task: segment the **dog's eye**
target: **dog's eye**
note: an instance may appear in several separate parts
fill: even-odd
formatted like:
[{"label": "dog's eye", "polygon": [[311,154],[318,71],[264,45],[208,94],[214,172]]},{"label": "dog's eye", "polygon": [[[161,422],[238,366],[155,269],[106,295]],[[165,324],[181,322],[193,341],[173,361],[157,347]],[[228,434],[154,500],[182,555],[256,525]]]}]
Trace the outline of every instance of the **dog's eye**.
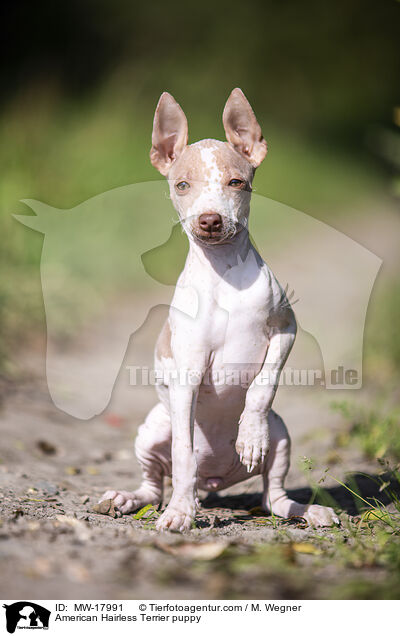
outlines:
[{"label": "dog's eye", "polygon": [[228,185],[231,187],[238,188],[243,186],[245,182],[239,179],[231,179]]},{"label": "dog's eye", "polygon": [[190,187],[189,183],[185,181],[182,181],[176,184],[176,188],[180,191],[185,191],[189,189]]}]

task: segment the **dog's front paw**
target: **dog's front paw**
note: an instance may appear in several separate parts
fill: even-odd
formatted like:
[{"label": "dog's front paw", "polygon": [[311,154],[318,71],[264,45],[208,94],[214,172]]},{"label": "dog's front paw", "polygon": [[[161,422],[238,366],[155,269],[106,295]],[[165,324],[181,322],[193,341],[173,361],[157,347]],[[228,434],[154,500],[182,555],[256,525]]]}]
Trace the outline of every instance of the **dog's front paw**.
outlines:
[{"label": "dog's front paw", "polygon": [[314,504],[310,505],[302,516],[306,519],[310,526],[319,527],[330,526],[335,525],[339,525],[340,521],[336,514],[332,508]]},{"label": "dog's front paw", "polygon": [[243,412],[239,424],[239,429],[235,447],[236,451],[239,455],[241,463],[246,466],[249,473],[253,471],[256,467],[264,461],[269,449],[269,429],[267,420],[267,416],[263,416],[259,414],[254,414]]},{"label": "dog's front paw", "polygon": [[157,521],[156,526],[156,530],[161,531],[168,530],[173,531],[186,532],[191,529],[195,518],[196,505],[194,501],[190,502],[183,499],[174,502],[173,498],[164,512]]}]

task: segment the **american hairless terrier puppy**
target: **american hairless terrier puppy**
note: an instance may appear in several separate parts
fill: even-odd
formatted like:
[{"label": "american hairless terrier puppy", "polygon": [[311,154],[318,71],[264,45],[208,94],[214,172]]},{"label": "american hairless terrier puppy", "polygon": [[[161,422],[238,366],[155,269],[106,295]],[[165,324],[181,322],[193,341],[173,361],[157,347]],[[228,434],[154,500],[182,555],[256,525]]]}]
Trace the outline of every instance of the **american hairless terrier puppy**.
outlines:
[{"label": "american hairless terrier puppy", "polygon": [[[159,504],[162,498],[164,476],[172,476],[173,494],[169,504],[156,523],[159,530],[185,531],[190,529],[196,513],[197,488],[207,491],[219,491],[255,475],[262,475],[264,480],[263,507],[282,517],[300,515],[313,525],[330,525],[339,521],[332,509],[316,505],[302,505],[290,499],[284,488],[284,480],[289,467],[290,441],[284,421],[271,408],[281,372],[296,337],[296,320],[285,293],[250,241],[247,228],[250,208],[251,186],[255,171],[267,154],[267,145],[253,111],[242,91],[236,87],[225,104],[223,119],[227,142],[208,139],[189,145],[187,120],[181,108],[170,94],[163,93],[156,108],[152,138],[151,163],[168,179],[172,201],[189,240],[190,248],[184,269],[179,278],[168,318],[158,339],[155,357],[156,369],[165,372],[165,383],[157,387],[159,400],[139,429],[135,451],[143,470],[143,482],[137,491],[106,491],[101,500],[112,498],[121,513],[129,513],[148,504]],[[231,381],[236,369],[247,383]],[[268,377],[268,382],[260,382],[260,377]],[[213,381],[217,377],[226,381]]]}]

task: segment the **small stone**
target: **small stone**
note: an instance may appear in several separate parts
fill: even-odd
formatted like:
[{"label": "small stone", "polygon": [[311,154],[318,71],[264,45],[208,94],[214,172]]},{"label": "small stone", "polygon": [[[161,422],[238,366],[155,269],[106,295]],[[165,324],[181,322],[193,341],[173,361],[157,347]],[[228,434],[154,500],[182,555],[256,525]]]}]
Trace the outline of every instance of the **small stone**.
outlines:
[{"label": "small stone", "polygon": [[38,440],[36,444],[37,448],[42,452],[47,455],[53,455],[57,453],[57,448],[51,443],[45,440]]},{"label": "small stone", "polygon": [[216,528],[221,527],[223,524],[221,520],[218,516],[215,516],[211,527]]},{"label": "small stone", "polygon": [[102,514],[110,516],[114,518],[117,516],[117,512],[115,507],[114,500],[110,499],[107,499],[93,506],[93,511],[99,514]]}]

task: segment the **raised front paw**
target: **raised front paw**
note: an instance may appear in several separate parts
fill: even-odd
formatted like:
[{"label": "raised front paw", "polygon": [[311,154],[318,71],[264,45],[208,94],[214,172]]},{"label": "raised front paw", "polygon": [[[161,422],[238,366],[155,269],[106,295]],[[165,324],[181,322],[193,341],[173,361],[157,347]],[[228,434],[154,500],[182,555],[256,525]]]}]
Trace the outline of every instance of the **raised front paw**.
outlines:
[{"label": "raised front paw", "polygon": [[319,527],[338,525],[340,524],[340,521],[336,514],[332,508],[314,504],[309,506],[306,511],[302,516],[306,519],[310,526]]},{"label": "raised front paw", "polygon": [[235,447],[236,451],[239,455],[241,463],[246,466],[249,473],[253,471],[257,465],[263,463],[267,455],[269,448],[269,431],[267,417],[256,414],[248,414],[244,412],[240,418],[238,435]]},{"label": "raised front paw", "polygon": [[182,499],[182,500],[174,502],[172,499],[164,512],[157,521],[156,528],[159,531],[169,530],[171,531],[186,532],[191,529],[194,521],[196,507],[195,502],[189,502]]}]

